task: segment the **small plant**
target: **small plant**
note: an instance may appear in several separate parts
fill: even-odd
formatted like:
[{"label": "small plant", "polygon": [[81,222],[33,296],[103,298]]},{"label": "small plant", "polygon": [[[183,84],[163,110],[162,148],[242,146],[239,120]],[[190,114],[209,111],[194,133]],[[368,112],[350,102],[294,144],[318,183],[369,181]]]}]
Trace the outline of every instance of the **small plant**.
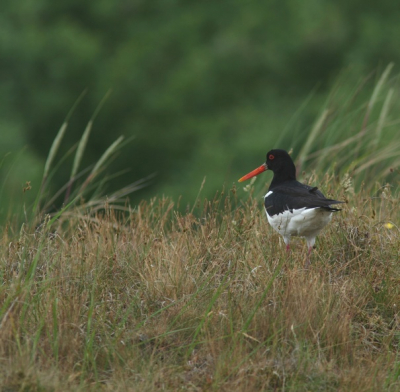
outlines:
[{"label": "small plant", "polygon": [[[121,189],[112,192],[107,195],[103,193],[104,185],[115,176],[107,176],[100,178],[100,174],[104,172],[108,164],[118,152],[126,143],[122,135],[111,144],[92,167],[79,171],[85,152],[86,147],[93,127],[93,123],[108,95],[106,95],[97,108],[88,123],[76,148],[73,163],[69,180],[64,186],[52,195],[49,195],[51,180],[66,157],[61,158],[56,165],[56,157],[67,129],[70,117],[84,94],[82,94],[66,117],[53,142],[48,155],[44,168],[41,185],[32,209],[33,221],[42,220],[44,214],[54,209],[54,205],[64,193],[64,201],[62,206],[51,215],[58,217],[74,209],[76,214],[78,210],[94,213],[99,209],[103,209],[106,204],[109,208],[122,209],[128,195],[147,185],[151,176],[137,181]],[[72,149],[67,155],[73,152]]]}]

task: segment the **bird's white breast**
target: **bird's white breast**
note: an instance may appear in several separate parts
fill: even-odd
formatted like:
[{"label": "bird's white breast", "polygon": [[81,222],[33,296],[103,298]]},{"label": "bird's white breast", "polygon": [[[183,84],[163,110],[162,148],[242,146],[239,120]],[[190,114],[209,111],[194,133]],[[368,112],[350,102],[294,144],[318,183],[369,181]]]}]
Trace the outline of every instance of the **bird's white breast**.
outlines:
[{"label": "bird's white breast", "polygon": [[[266,214],[270,225],[286,239],[288,239],[292,236],[310,237],[314,237],[330,222],[332,213],[331,212],[321,208],[305,208],[286,210],[284,212],[270,216],[267,212]],[[272,194],[270,190],[265,196],[265,198]]]},{"label": "bird's white breast", "polygon": [[296,236],[309,237],[314,237],[330,222],[332,212],[319,208],[300,208],[302,209],[287,210],[282,213],[271,216],[267,215],[268,220],[271,226],[284,237]]}]

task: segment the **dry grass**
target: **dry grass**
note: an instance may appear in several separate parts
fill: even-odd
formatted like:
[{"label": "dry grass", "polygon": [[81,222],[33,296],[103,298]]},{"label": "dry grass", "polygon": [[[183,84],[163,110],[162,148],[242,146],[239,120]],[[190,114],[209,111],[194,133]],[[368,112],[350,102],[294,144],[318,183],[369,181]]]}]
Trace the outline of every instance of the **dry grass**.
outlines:
[{"label": "dry grass", "polygon": [[[106,208],[103,214],[77,216],[64,214],[51,228],[45,223],[35,230],[24,226],[18,234],[4,230],[1,247],[0,391],[152,391],[156,390],[223,391],[391,391],[400,389],[400,364],[398,360],[400,288],[400,246],[398,200],[385,191],[379,191],[374,198],[364,193],[351,195],[349,202],[318,239],[310,270],[304,271],[305,249],[304,240],[295,240],[292,254],[288,258],[279,236],[269,228],[260,201],[251,197],[245,202],[238,201],[235,189],[228,194],[199,204],[192,213],[180,214],[171,200],[161,199],[142,204],[126,216],[120,216]],[[324,191],[339,198],[347,198],[345,190],[330,179],[325,181]]]}]

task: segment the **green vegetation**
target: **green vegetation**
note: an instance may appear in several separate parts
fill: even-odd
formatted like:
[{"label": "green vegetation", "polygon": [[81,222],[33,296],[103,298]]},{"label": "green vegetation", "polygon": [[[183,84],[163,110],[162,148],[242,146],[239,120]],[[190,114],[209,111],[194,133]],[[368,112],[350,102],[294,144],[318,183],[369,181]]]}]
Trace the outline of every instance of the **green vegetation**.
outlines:
[{"label": "green vegetation", "polygon": [[[203,178],[208,176],[202,193],[210,199],[224,182],[228,188],[243,170],[258,163],[264,153],[274,147],[294,149],[294,157],[301,151],[313,126],[326,108],[328,112],[320,135],[310,148],[310,155],[361,132],[361,126],[354,127],[357,115],[364,116],[362,105],[369,100],[376,83],[389,63],[396,64],[377,99],[375,107],[379,112],[387,89],[394,88],[387,117],[399,112],[398,90],[395,79],[400,61],[398,46],[400,7],[391,0],[338,0],[334,2],[308,0],[298,1],[222,0],[218,1],[154,0],[80,2],[76,0],[51,1],[47,0],[3,0],[0,18],[0,128],[0,157],[28,146],[18,159],[18,175],[11,176],[19,192],[26,181],[30,181],[34,193],[38,191],[44,163],[53,140],[68,110],[83,91],[88,91],[72,115],[60,152],[63,157],[80,139],[97,106],[111,88],[111,94],[94,122],[81,167],[89,167],[121,135],[135,141],[122,150],[110,168],[111,173],[130,169],[111,183],[110,191],[157,172],[151,185],[132,197],[133,202],[162,194],[177,198],[182,195],[187,203],[193,202]],[[53,194],[69,181],[74,156],[70,155],[51,182]],[[383,129],[382,138],[396,137],[397,130],[390,120],[391,127]],[[341,113],[336,129],[323,135],[331,120],[337,117]],[[372,113],[370,120],[377,121],[376,113]],[[4,173],[0,172],[0,184],[4,181]]]},{"label": "green vegetation", "polygon": [[[344,184],[351,177],[350,187],[353,192],[362,189],[367,190],[372,195],[388,183],[393,191],[397,189],[400,159],[400,141],[398,137],[398,101],[397,77],[390,76],[394,64],[389,64],[369,90],[363,85],[353,91],[347,89],[346,79],[340,79],[327,100],[320,105],[319,112],[309,133],[301,137],[302,143],[293,153],[301,178],[306,172],[310,175],[325,173],[338,176]],[[150,175],[116,189],[109,184],[125,172],[113,172],[115,158],[136,143],[136,139],[127,144],[121,136],[111,143],[91,166],[82,167],[91,144],[91,136],[96,133],[96,119],[105,100],[100,103],[81,134],[79,142],[63,155],[65,140],[71,132],[70,125],[71,119],[80,104],[81,96],[73,106],[59,130],[50,148],[42,173],[34,173],[32,182],[20,183],[21,173],[30,174],[33,168],[23,166],[31,157],[20,154],[15,157],[8,155],[3,160],[1,170],[4,175],[0,196],[2,201],[0,213],[1,221],[6,222],[12,218],[28,224],[33,223],[26,214],[31,214],[38,222],[43,218],[43,214],[80,204],[81,210],[102,206],[106,199],[116,208],[117,203],[122,209],[128,195],[135,204],[137,191],[158,180],[157,176],[152,180]],[[231,183],[253,167],[263,162],[265,152],[258,142],[252,148],[258,151],[247,162],[241,154],[239,145],[247,143],[246,135],[231,142],[233,165],[226,161],[225,173],[230,172],[226,182]],[[193,167],[192,178],[202,173],[197,179],[201,188],[200,196],[205,197],[225,185],[216,169],[218,165],[214,158],[223,159],[213,154],[206,154]],[[195,190],[190,185],[194,180],[183,175],[169,188],[164,186],[168,194],[174,195],[174,190],[188,184],[179,197],[181,212],[198,197],[198,186]],[[303,111],[308,102],[287,120],[287,127],[271,145],[283,147],[292,134],[294,143],[301,138],[291,133],[294,124],[301,122],[305,115]],[[265,186],[269,181],[269,175],[264,175],[255,188],[255,197],[265,194]],[[65,179],[58,189],[54,186]],[[365,90],[370,91],[370,96],[365,96]]]}]

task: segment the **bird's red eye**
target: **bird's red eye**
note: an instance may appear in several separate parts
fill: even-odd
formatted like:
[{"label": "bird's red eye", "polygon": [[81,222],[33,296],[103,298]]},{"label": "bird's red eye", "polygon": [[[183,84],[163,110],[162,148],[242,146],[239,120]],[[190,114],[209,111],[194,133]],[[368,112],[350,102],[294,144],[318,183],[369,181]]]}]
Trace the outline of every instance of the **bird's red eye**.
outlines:
[{"label": "bird's red eye", "polygon": [[270,159],[268,160],[272,160],[276,157],[274,155],[270,154],[268,158]]}]

